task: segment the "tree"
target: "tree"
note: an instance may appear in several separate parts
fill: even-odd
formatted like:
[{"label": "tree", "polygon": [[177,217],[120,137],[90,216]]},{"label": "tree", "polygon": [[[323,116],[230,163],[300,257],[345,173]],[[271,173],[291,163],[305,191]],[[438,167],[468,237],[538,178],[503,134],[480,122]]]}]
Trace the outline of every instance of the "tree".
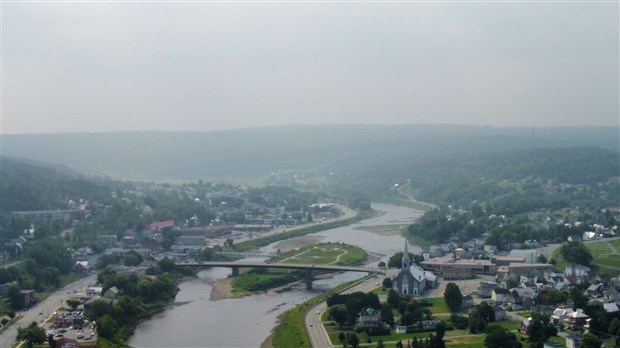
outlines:
[{"label": "tree", "polygon": [[27,347],[31,348],[36,344],[40,344],[46,341],[46,337],[45,330],[38,326],[36,322],[32,322],[31,324],[24,328],[18,328],[17,340],[21,341],[25,341]]},{"label": "tree", "polygon": [[395,323],[393,315],[392,310],[387,304],[383,304],[381,307],[381,317],[380,321],[385,323],[391,326],[393,326]]},{"label": "tree", "polygon": [[25,306],[25,304],[24,299],[18,286],[14,284],[12,284],[7,288],[7,292],[6,297],[8,298],[10,305],[11,308],[16,310],[21,309]]},{"label": "tree", "polygon": [[543,254],[539,254],[537,257],[537,262],[540,263],[547,263],[548,261],[547,257]]},{"label": "tree", "polygon": [[584,244],[579,242],[570,242],[563,245],[560,250],[560,253],[564,258],[567,262],[571,263],[584,265],[589,266],[593,258],[591,254]]},{"label": "tree", "polygon": [[355,333],[348,333],[347,336],[346,341],[351,347],[356,348],[359,346],[359,339]]},{"label": "tree", "polygon": [[391,278],[387,277],[383,279],[382,286],[385,288],[389,288],[391,289],[393,285]]},{"label": "tree", "polygon": [[446,328],[446,323],[442,321],[438,323],[436,327],[435,334],[432,338],[430,343],[430,348],[445,348],[445,343],[443,339],[445,334]]},{"label": "tree", "polygon": [[444,299],[446,304],[451,312],[456,312],[460,310],[462,304],[463,296],[458,285],[452,282],[447,284],[446,289],[444,293]]},{"label": "tree", "polygon": [[515,335],[508,330],[497,325],[490,325],[486,331],[486,335],[484,341],[485,347],[494,348],[500,347],[505,348],[521,348],[522,346]]},{"label": "tree", "polygon": [[159,261],[158,264],[158,265],[162,272],[169,272],[173,271],[175,266],[175,262],[167,257],[165,257]]},{"label": "tree", "polygon": [[545,341],[547,341],[549,337],[555,336],[557,333],[557,329],[549,320],[549,316],[534,313],[528,327],[527,334],[531,343],[532,348],[539,348],[543,347]]},{"label": "tree", "polygon": [[114,334],[119,330],[119,326],[116,320],[111,316],[106,314],[97,320],[97,331],[99,336],[110,339],[114,339]]},{"label": "tree", "polygon": [[611,321],[608,332],[612,335],[615,336],[615,340],[616,346],[620,346],[620,320],[619,318],[615,318]]},{"label": "tree", "polygon": [[397,292],[392,289],[391,289],[388,294],[387,301],[388,305],[392,308],[398,308],[400,304],[401,301],[400,296]]},{"label": "tree", "polygon": [[[388,268],[396,268],[401,269],[402,265],[403,252],[398,252],[395,254],[389,259],[387,264]],[[415,254],[409,253],[409,259],[415,261],[413,262],[417,262],[418,259]]]},{"label": "tree", "polygon": [[123,264],[126,266],[137,266],[143,262],[143,259],[141,255],[136,252],[132,250],[128,253],[127,253],[123,259]]},{"label": "tree", "polygon": [[587,333],[583,335],[582,347],[585,348],[600,348],[602,345],[602,340],[595,335],[591,333]]},{"label": "tree", "polygon": [[341,326],[347,321],[348,316],[348,312],[346,306],[342,304],[338,304],[330,307],[329,312],[329,316]]},{"label": "tree", "polygon": [[384,348],[385,346],[385,345],[382,339],[378,339],[377,343],[376,348]]},{"label": "tree", "polygon": [[575,310],[578,308],[584,308],[587,304],[589,301],[589,297],[584,294],[584,292],[577,287],[573,286],[569,288],[569,293],[568,298],[572,301],[573,305],[573,309]]},{"label": "tree", "polygon": [[67,305],[69,305],[70,306],[72,310],[74,310],[79,306],[80,302],[80,300],[75,298],[71,298],[66,301]]},{"label": "tree", "polygon": [[345,344],[346,338],[346,336],[344,332],[340,331],[339,335],[338,336],[339,341],[343,344]]}]

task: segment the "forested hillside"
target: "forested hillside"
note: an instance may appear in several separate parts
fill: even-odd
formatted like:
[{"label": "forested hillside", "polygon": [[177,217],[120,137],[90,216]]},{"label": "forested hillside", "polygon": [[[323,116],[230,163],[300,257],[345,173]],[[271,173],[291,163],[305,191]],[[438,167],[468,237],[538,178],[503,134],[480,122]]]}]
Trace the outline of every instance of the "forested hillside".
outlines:
[{"label": "forested hillside", "polygon": [[29,163],[22,160],[8,158],[3,156],[0,160],[2,164],[0,168],[0,213],[23,210],[44,210],[67,209],[67,203],[71,200],[77,202],[81,199],[95,199],[100,200],[106,197],[110,198],[110,189],[105,185],[96,183],[91,179],[84,178],[67,168],[55,167],[50,165]]}]

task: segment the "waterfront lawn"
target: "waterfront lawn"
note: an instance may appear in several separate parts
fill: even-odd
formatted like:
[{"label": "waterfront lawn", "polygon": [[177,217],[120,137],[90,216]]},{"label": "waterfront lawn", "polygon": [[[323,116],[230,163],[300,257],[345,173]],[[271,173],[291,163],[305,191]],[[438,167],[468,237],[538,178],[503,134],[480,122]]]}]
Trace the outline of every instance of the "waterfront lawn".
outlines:
[{"label": "waterfront lawn", "polygon": [[328,243],[323,243],[305,247],[294,251],[289,252],[282,256],[270,259],[271,263],[294,263],[317,264],[328,264],[347,265],[354,266],[363,264],[367,260],[368,256],[364,250],[358,247],[344,244]]},{"label": "waterfront lawn", "polygon": [[303,278],[303,273],[300,271],[281,269],[266,269],[256,268],[232,278],[233,293],[237,295],[242,295],[256,291],[260,291],[298,281]]}]

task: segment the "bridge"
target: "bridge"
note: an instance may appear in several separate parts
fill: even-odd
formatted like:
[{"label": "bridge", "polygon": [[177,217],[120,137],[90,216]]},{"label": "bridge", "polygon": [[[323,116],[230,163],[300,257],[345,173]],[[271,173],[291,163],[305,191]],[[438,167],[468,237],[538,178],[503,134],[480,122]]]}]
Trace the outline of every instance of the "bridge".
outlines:
[{"label": "bridge", "polygon": [[378,273],[386,271],[382,268],[372,267],[344,266],[336,265],[307,264],[289,263],[276,263],[250,262],[239,261],[235,262],[217,261],[205,261],[203,262],[176,262],[175,266],[196,267],[220,267],[231,268],[233,277],[239,275],[239,268],[268,268],[291,269],[302,269],[306,271],[305,280],[307,289],[312,290],[312,271],[346,271],[370,273]]}]

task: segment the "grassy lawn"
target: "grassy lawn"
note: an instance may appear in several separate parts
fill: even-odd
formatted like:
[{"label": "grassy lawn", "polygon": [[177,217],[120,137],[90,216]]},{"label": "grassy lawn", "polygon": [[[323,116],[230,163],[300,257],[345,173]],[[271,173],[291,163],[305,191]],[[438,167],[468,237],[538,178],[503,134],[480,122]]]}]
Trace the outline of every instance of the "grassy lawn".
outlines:
[{"label": "grassy lawn", "polygon": [[356,265],[361,265],[367,260],[368,256],[364,250],[355,246],[343,244],[324,243],[305,247],[299,250],[292,251],[271,260],[271,263],[295,263],[318,264]]},{"label": "grassy lawn", "polygon": [[620,252],[620,239],[616,239],[618,240],[609,241],[609,245],[610,243],[616,250],[616,251]]},{"label": "grassy lawn", "polygon": [[484,343],[484,336],[470,336],[466,337],[451,338],[447,337],[444,339],[446,346],[451,347],[460,347],[477,348],[481,348],[485,347],[483,341]]},{"label": "grassy lawn", "polygon": [[612,255],[613,251],[611,248],[615,248],[616,249],[620,248],[620,240],[608,241],[609,245],[605,242],[601,242],[591,243],[585,244],[587,248],[593,256],[592,264],[598,267],[598,273],[605,273],[611,276],[615,276],[620,275],[620,269],[614,269],[619,267],[618,262],[618,255]]},{"label": "grassy lawn", "polygon": [[302,272],[293,270],[279,269],[253,269],[234,278],[232,280],[233,293],[237,295],[244,295],[251,292],[265,290],[297,281],[303,278]]},{"label": "grassy lawn", "polygon": [[613,252],[606,243],[602,242],[595,242],[597,243],[592,243],[584,244],[586,247],[592,254],[594,256],[598,254],[608,254]]},{"label": "grassy lawn", "polygon": [[517,330],[518,330],[520,326],[520,322],[518,321],[502,321],[498,322],[492,323],[492,325],[497,325],[501,327],[512,331]]},{"label": "grassy lawn", "polygon": [[432,303],[432,307],[429,307],[430,311],[434,314],[439,313],[450,313],[450,311],[445,303],[445,301],[443,297],[437,297],[435,298],[429,298],[425,299]]}]

